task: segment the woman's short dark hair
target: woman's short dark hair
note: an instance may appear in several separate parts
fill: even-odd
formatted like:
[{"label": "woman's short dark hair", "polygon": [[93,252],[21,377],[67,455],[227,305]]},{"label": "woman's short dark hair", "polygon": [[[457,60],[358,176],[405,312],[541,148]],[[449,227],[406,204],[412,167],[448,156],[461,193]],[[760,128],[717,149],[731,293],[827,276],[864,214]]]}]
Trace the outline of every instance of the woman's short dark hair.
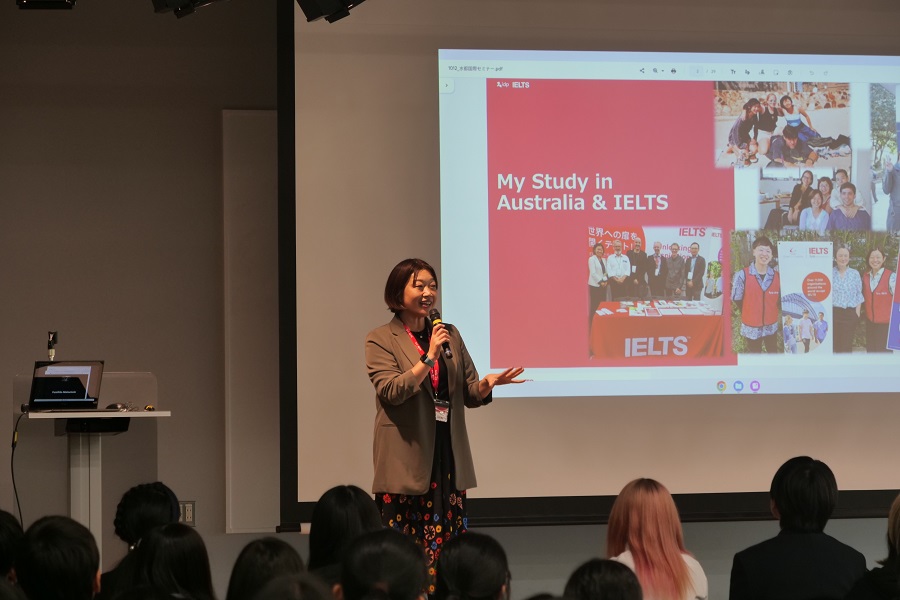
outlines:
[{"label": "woman's short dark hair", "polygon": [[328,490],[321,496],[313,510],[310,527],[309,542],[309,570],[317,570],[326,566],[340,563],[350,544],[359,535],[382,528],[381,515],[372,497],[360,488],[352,485],[339,485]]},{"label": "woman's short dark hair", "polygon": [[505,585],[508,596],[510,575],[507,557],[501,545],[493,538],[487,535],[474,532],[467,532],[452,539],[443,545],[436,567],[437,573],[435,596],[437,600],[495,600],[501,596]]},{"label": "woman's short dark hair", "polygon": [[778,510],[781,529],[802,532],[821,532],[832,514],[836,505],[838,492],[835,476],[831,470],[824,462],[805,456],[791,458],[780,467],[773,478],[770,490],[770,496]]},{"label": "woman's short dark hair", "polygon": [[821,177],[817,180],[817,184],[820,184],[824,182],[827,182],[830,191],[834,191],[833,190],[834,187],[833,182],[830,178],[826,177]]},{"label": "woman's short dark hair", "polygon": [[318,578],[311,574],[301,573],[302,574],[284,575],[274,578],[253,596],[252,600],[333,600],[333,595]]},{"label": "woman's short dark hair", "polygon": [[398,314],[404,309],[403,304],[404,292],[407,284],[412,276],[423,270],[429,272],[437,285],[438,279],[436,273],[433,267],[424,260],[415,258],[410,258],[402,261],[394,267],[388,277],[385,287],[384,299],[387,306],[393,313]]},{"label": "woman's short dark hair", "polygon": [[258,591],[274,578],[284,575],[298,574],[305,571],[303,560],[295,549],[284,540],[273,537],[264,537],[247,544],[240,553],[232,570],[227,591],[226,600],[251,600]]},{"label": "woman's short dark hair", "polygon": [[170,488],[160,482],[154,482],[137,485],[131,488],[123,495],[117,507],[114,522],[115,531],[116,535],[130,546],[134,546],[148,531],[165,524],[177,522],[179,517],[179,508],[177,498]]},{"label": "woman's short dark hair", "polygon": [[134,553],[134,561],[135,585],[149,584],[171,594],[178,594],[189,597],[193,600],[212,600],[214,596],[208,553],[201,537],[192,527],[179,523],[170,523],[150,531],[142,539]]},{"label": "woman's short dark hair", "polygon": [[359,536],[350,546],[342,563],[341,574],[341,583],[344,600],[364,600],[368,599],[391,600],[415,600],[425,592],[427,575],[424,551],[409,537],[393,529],[383,529]]},{"label": "woman's short dark hair", "polygon": [[605,559],[592,559],[578,567],[569,578],[564,590],[564,597],[574,600],[642,600],[642,590],[637,578],[633,571],[623,564],[616,561]]}]

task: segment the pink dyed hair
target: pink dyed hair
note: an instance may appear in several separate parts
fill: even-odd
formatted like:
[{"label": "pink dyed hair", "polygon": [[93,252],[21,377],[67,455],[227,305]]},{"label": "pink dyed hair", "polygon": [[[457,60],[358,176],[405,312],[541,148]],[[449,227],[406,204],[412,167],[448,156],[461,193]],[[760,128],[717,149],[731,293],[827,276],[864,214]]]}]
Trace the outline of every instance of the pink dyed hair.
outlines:
[{"label": "pink dyed hair", "polygon": [[676,600],[684,597],[691,584],[689,571],[682,555],[689,554],[684,547],[682,528],[677,509],[670,493],[663,485],[652,479],[641,478],[630,482],[624,487],[616,499],[611,510],[608,527],[607,556],[614,557],[629,549],[634,560],[636,574],[646,596],[667,600]]}]

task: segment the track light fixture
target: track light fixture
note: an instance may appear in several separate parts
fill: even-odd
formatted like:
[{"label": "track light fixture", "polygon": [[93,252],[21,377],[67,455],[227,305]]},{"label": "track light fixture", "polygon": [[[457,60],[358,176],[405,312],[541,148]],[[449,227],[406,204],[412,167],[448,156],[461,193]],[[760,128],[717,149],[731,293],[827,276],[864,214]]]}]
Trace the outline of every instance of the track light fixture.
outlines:
[{"label": "track light fixture", "polygon": [[76,0],[17,0],[17,4],[20,9],[73,9],[76,3]]},{"label": "track light fixture", "polygon": [[327,22],[332,23],[349,15],[349,10],[365,1],[363,0],[297,0],[298,4],[306,17],[308,22],[314,21],[324,17]]},{"label": "track light fixture", "polygon": [[172,11],[178,19],[193,13],[197,9],[213,3],[219,0],[152,0],[155,12],[160,13]]}]

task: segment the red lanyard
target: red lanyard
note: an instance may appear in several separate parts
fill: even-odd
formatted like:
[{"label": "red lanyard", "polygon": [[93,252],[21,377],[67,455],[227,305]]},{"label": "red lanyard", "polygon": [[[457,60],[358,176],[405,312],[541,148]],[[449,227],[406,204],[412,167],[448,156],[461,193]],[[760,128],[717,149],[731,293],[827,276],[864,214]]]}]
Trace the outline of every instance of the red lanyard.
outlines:
[{"label": "red lanyard", "polygon": [[[429,374],[435,396],[437,397],[439,376],[439,360],[434,360],[434,366],[430,369]],[[416,338],[406,324],[403,325],[409,337],[416,348],[417,348],[421,355],[425,354]]]}]

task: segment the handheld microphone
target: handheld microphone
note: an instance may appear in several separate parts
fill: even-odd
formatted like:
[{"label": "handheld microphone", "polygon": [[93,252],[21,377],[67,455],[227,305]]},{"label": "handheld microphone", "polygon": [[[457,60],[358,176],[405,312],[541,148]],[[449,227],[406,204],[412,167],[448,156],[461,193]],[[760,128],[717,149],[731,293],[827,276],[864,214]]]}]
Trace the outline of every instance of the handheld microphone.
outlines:
[{"label": "handheld microphone", "polygon": [[[428,314],[429,320],[431,321],[432,327],[438,324],[442,323],[441,315],[437,309],[432,308]],[[450,359],[453,357],[452,351],[450,347],[449,342],[444,342],[442,345],[443,355],[444,353],[445,358]]]}]

